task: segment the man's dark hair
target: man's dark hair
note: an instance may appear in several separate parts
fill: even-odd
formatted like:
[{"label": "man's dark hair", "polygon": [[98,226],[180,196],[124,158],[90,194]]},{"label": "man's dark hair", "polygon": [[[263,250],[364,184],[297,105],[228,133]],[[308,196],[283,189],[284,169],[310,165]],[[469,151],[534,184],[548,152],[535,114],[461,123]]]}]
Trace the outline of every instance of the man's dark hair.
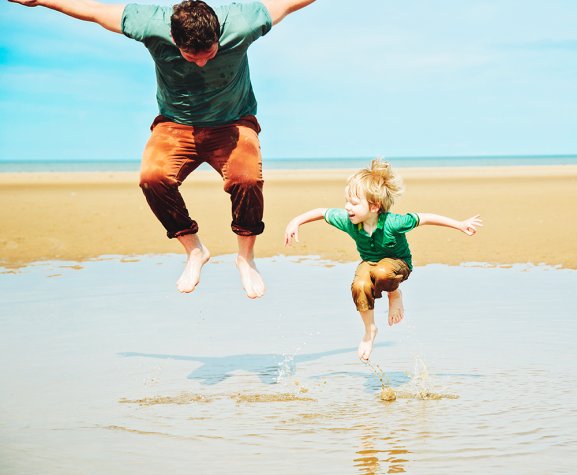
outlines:
[{"label": "man's dark hair", "polygon": [[171,18],[171,33],[174,41],[177,47],[183,50],[195,53],[209,50],[214,44],[218,42],[220,34],[220,26],[219,21],[213,9],[202,0],[186,0],[174,6]]}]

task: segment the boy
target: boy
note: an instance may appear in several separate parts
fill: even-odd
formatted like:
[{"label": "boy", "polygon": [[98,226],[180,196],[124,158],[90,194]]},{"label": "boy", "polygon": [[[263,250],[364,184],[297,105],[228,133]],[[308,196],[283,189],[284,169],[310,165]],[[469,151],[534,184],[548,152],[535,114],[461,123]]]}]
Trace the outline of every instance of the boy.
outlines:
[{"label": "boy", "polygon": [[298,229],[300,225],[324,218],[330,224],[348,233],[355,241],[362,261],[357,268],[351,288],[353,299],[365,326],[365,332],[358,349],[358,355],[363,361],[368,361],[378,329],[374,321],[374,300],[381,297],[383,291],[387,292],[389,303],[388,324],[393,325],[398,323],[404,318],[404,311],[401,292],[398,288],[400,283],[408,278],[412,270],[411,254],[405,234],[415,227],[428,224],[453,228],[461,231],[470,236],[475,234],[482,221],[478,215],[462,221],[439,215],[427,213],[412,213],[401,215],[389,212],[395,199],[403,193],[403,186],[400,177],[394,173],[389,163],[377,159],[372,161],[370,169],[362,169],[350,177],[345,188],[346,205],[344,209],[328,208],[318,208],[302,214],[292,219],[287,226],[284,239],[286,247],[293,239],[298,243]]}]

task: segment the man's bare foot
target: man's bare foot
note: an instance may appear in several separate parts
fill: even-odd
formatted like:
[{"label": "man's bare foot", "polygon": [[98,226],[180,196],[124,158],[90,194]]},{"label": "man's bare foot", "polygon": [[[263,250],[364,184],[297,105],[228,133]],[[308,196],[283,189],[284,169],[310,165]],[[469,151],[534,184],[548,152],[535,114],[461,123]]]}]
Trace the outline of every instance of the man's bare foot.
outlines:
[{"label": "man's bare foot", "polygon": [[377,334],[378,329],[375,325],[371,325],[369,329],[366,330],[366,332],[361,341],[358,348],[358,354],[359,358],[365,361],[368,361],[373,347],[374,340]]},{"label": "man's bare foot", "polygon": [[240,274],[242,284],[248,297],[252,299],[255,299],[263,296],[266,290],[263,280],[254,262],[254,253],[253,251],[257,235],[244,236],[238,235],[237,238],[239,251],[236,260],[236,264]]},{"label": "man's bare foot", "polygon": [[208,249],[204,247],[196,235],[191,234],[189,235],[185,235],[178,238],[182,245],[184,246],[188,256],[186,265],[184,270],[177,282],[177,291],[184,293],[189,293],[194,291],[200,280],[200,274],[202,268],[210,258],[210,253]]},{"label": "man's bare foot", "polygon": [[398,289],[388,293],[389,305],[388,318],[388,322],[390,326],[399,323],[404,317],[404,308],[402,298],[402,292]]},{"label": "man's bare foot", "polygon": [[253,259],[247,259],[239,255],[236,259],[236,264],[239,271],[243,287],[248,297],[254,299],[262,297],[266,290],[264,282],[255,264]]}]

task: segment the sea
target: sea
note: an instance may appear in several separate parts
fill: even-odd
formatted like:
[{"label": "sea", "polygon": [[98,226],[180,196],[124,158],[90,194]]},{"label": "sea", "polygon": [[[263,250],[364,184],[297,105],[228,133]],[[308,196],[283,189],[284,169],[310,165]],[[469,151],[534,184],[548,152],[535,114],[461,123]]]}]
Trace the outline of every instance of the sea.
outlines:
[{"label": "sea", "polygon": [[[522,166],[565,165],[577,165],[577,154],[568,154],[564,155],[504,155],[406,157],[383,157],[397,167],[439,167]],[[141,162],[135,159],[101,160],[77,160],[37,159],[35,160],[0,160],[0,173],[25,172],[93,172],[138,171]],[[265,158],[263,160],[263,166],[265,170],[273,170],[302,169],[306,170],[323,169],[353,169],[365,167],[375,157],[367,157],[279,158]],[[209,165],[203,164],[200,169],[209,169]]]}]

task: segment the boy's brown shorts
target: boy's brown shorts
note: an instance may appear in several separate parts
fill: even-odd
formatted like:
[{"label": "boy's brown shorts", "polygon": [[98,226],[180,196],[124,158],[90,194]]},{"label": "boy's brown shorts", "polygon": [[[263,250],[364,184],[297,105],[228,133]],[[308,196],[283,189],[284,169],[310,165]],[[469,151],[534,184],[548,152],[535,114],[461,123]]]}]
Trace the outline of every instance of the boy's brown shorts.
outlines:
[{"label": "boy's brown shorts", "polygon": [[351,286],[352,296],[358,311],[364,311],[374,309],[374,300],[381,297],[383,291],[391,292],[397,289],[400,283],[404,281],[409,277],[411,270],[407,264],[401,259],[385,258],[378,262],[361,261],[356,270],[354,279]]}]

